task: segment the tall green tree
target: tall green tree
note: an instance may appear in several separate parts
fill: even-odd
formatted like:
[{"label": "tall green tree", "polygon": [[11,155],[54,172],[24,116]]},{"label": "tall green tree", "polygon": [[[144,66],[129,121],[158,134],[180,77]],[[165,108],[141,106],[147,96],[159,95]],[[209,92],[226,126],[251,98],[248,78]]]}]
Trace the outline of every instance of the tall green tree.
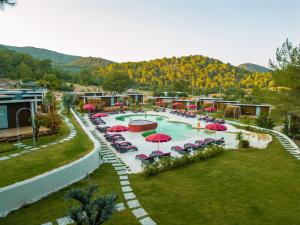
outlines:
[{"label": "tall green tree", "polygon": [[7,5],[10,6],[15,6],[16,5],[16,1],[12,0],[0,0],[0,8],[4,9],[3,8]]},{"label": "tall green tree", "polygon": [[76,224],[81,225],[98,225],[102,224],[111,218],[112,214],[116,211],[116,201],[118,197],[115,193],[105,196],[95,196],[99,188],[95,185],[91,185],[84,189],[74,188],[67,192],[65,198],[68,200],[75,200],[78,204],[69,210],[69,214],[70,218],[74,220]]},{"label": "tall green tree", "polygon": [[63,96],[63,100],[62,98],[64,106],[67,108],[67,112],[68,114],[70,113],[70,109],[73,105],[74,106],[76,99],[76,97],[74,93],[66,92],[64,92]]},{"label": "tall green tree", "polygon": [[126,72],[122,71],[115,71],[105,75],[104,76],[102,82],[102,88],[107,91],[121,93],[125,91],[130,85],[131,84],[131,80]]}]

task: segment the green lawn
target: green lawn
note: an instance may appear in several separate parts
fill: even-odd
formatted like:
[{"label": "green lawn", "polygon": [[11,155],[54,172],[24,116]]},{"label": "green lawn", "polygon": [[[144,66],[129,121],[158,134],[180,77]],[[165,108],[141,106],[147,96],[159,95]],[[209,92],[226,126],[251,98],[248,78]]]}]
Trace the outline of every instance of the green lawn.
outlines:
[{"label": "green lawn", "polygon": [[[67,126],[64,121],[63,121],[61,126],[59,132],[56,134],[45,136],[41,136],[36,143],[37,145],[38,146],[54,141],[61,139],[67,136],[69,133],[70,132],[68,127]],[[1,143],[0,156],[0,157],[3,156],[8,155],[19,152],[25,150],[22,148],[18,148],[13,144],[15,143]],[[32,138],[28,138],[28,139],[21,140],[21,142],[27,145],[32,145]]]},{"label": "green lawn", "polygon": [[18,181],[24,180],[43,173],[73,161],[83,156],[92,149],[93,145],[87,136],[75,121],[72,117],[73,123],[78,134],[72,140],[48,147],[7,160],[1,161],[0,166],[0,187],[6,186],[14,183]]},{"label": "green lawn", "polygon": [[[27,206],[14,212],[13,212],[6,217],[0,220],[0,225],[39,225],[50,221],[54,222],[58,218],[66,216],[68,208],[71,204],[63,199],[66,191],[72,187],[81,187],[86,186],[89,184],[95,184],[99,185],[101,194],[108,194],[112,192],[115,192],[119,194],[118,202],[122,202],[125,203],[125,201],[122,194],[118,177],[112,166],[108,164],[104,164],[91,175],[87,178],[84,179],[74,184],[70,187],[64,189],[55,193],[54,193],[38,202]],[[133,225],[138,224],[136,219],[128,208],[125,210],[120,212],[116,212],[113,216],[111,220],[104,224],[111,225],[119,224],[122,225]]]},{"label": "green lawn", "polygon": [[180,225],[184,224],[219,225],[254,225],[278,225],[288,224],[291,225],[296,225],[300,224],[300,162],[287,153],[281,146],[277,140],[265,150],[250,150],[246,152],[228,151],[218,157],[170,171],[164,172],[148,179],[136,174],[130,177],[133,188],[143,206],[150,215],[159,224],[165,224]]}]

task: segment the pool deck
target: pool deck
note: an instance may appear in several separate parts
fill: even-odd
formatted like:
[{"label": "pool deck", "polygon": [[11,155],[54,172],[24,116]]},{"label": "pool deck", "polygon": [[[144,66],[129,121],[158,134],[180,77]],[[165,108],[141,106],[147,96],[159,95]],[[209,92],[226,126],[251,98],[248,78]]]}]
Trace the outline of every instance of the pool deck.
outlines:
[{"label": "pool deck", "polygon": [[[144,137],[141,136],[141,133],[127,132],[122,132],[122,134],[126,140],[132,143],[133,145],[138,147],[138,151],[123,153],[118,153],[117,151],[113,150],[130,168],[132,173],[137,173],[141,171],[141,162],[134,157],[138,154],[144,154],[149,155],[153,151],[158,149],[158,144],[154,143],[146,142]],[[230,137],[231,139],[230,141],[225,139],[226,144],[225,147],[227,149],[233,149],[237,148],[237,141],[232,139],[235,139],[236,134],[238,131],[242,131],[244,135],[245,139],[249,140],[250,146],[260,148],[265,148],[272,139],[271,135],[263,135],[263,138],[261,135],[243,130],[238,129],[230,124],[226,123],[227,131],[228,135],[227,136],[231,133]],[[149,111],[146,113],[131,113],[127,112],[124,116],[129,115],[139,115],[144,114],[160,116],[168,117],[168,121],[173,122],[180,122],[186,123],[190,125],[195,128],[197,128],[198,121],[197,118],[187,118],[172,114],[168,112],[155,112]],[[168,142],[159,144],[159,150],[166,152],[171,152],[171,155],[180,157],[181,155],[173,151],[170,151],[171,147],[177,145],[182,146],[186,143],[193,143],[197,140],[202,140],[205,138],[200,136],[190,137],[183,140],[172,140]],[[110,115],[102,119],[106,122],[106,126],[121,125],[129,126],[127,121],[122,121],[115,119],[121,115],[119,114],[115,115]],[[223,132],[212,132],[211,135],[212,138],[218,138],[222,137]],[[88,121],[89,129],[93,130],[95,127],[89,120],[86,115],[86,120]],[[207,123],[203,121],[200,121],[200,128],[204,129]],[[96,133],[100,136],[103,136],[98,132]]]}]

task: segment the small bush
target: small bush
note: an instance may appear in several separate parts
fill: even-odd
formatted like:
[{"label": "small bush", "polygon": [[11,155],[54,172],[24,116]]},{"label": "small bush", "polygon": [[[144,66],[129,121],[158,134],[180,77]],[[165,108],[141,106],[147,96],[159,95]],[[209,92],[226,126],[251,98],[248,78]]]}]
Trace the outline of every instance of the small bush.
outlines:
[{"label": "small bush", "polygon": [[241,148],[249,148],[249,141],[247,140],[243,140],[239,142],[241,143],[240,144]]}]

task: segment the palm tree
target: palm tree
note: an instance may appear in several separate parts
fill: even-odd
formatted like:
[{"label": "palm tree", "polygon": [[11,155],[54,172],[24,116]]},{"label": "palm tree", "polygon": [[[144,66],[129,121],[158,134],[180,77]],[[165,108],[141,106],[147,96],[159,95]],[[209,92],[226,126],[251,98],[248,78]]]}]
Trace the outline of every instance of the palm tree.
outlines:
[{"label": "palm tree", "polygon": [[3,9],[6,5],[11,6],[15,6],[16,5],[16,1],[14,0],[0,0],[0,8]]},{"label": "palm tree", "polygon": [[70,200],[75,200],[81,204],[69,209],[69,214],[70,218],[74,220],[77,225],[98,225],[102,224],[111,218],[112,214],[116,211],[116,201],[118,197],[117,194],[113,193],[109,195],[105,196],[93,196],[98,190],[97,185],[89,185],[88,187],[83,189],[77,188],[72,189],[66,193],[65,199]]}]

